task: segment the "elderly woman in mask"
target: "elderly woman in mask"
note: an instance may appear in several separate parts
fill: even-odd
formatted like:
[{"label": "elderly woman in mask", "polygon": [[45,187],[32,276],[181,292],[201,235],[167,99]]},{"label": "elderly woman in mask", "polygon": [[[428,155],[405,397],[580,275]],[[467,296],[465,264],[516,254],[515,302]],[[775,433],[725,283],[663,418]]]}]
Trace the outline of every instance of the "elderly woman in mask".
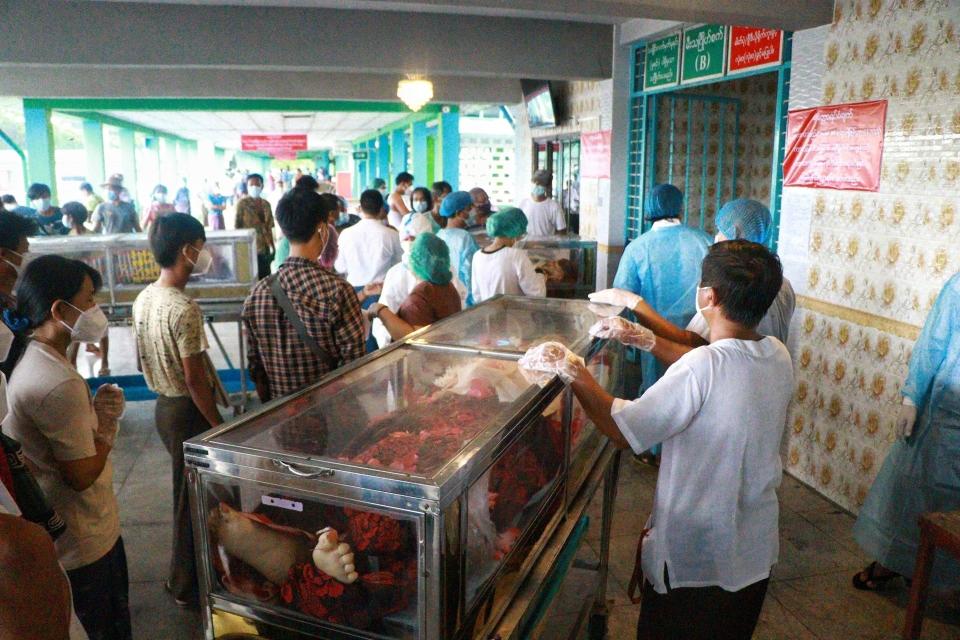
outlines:
[{"label": "elderly woman in mask", "polygon": [[399,340],[414,331],[458,312],[463,308],[460,293],[454,285],[449,250],[445,242],[432,233],[424,232],[417,236],[411,246],[407,263],[408,269],[416,279],[417,283],[395,312],[384,304],[374,303],[367,311],[370,317],[382,322],[393,340]]}]

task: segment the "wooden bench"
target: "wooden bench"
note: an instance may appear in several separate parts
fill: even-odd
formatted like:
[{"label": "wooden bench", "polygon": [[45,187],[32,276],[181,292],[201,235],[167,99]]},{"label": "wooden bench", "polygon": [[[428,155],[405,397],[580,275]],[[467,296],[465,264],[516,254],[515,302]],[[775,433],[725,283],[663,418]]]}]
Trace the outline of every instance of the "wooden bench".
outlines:
[{"label": "wooden bench", "polygon": [[926,604],[928,583],[933,566],[936,548],[940,548],[960,559],[960,511],[942,513],[938,512],[923,514],[919,519],[921,535],[903,633],[903,638],[913,640],[920,637],[924,609]]}]

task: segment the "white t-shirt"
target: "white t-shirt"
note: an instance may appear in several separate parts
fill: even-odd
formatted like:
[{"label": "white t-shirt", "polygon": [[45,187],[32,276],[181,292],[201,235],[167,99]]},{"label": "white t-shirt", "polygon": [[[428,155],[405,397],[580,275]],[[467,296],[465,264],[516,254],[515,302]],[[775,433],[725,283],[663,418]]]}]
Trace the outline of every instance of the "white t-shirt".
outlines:
[{"label": "white t-shirt", "polygon": [[514,295],[525,295],[531,297],[546,297],[546,281],[544,276],[536,272],[532,263],[524,250],[514,247],[503,247],[492,253],[486,253],[483,249],[474,253],[472,265],[471,283],[474,305],[499,294]]},{"label": "white t-shirt", "polygon": [[541,202],[536,202],[528,197],[521,203],[520,207],[528,219],[527,236],[550,236],[566,229],[566,223],[562,207],[556,200],[549,198]]},{"label": "white t-shirt", "polygon": [[[393,266],[388,271],[384,280],[379,302],[389,308],[392,312],[397,313],[400,307],[419,282],[415,275],[410,271],[404,260],[399,264]],[[379,347],[384,348],[392,342],[391,336],[383,323],[378,319],[374,319],[372,323],[372,334],[377,341]],[[466,308],[467,289],[454,272],[452,282],[460,295],[462,307]]]},{"label": "white t-shirt", "polygon": [[[5,486],[0,481],[0,514],[19,516],[21,513],[15,502]],[[69,640],[88,640],[87,634],[79,621],[73,608],[72,593],[71,594],[71,605],[69,635]],[[64,571],[64,579],[70,581]],[[63,568],[61,564],[61,572]]]},{"label": "white t-shirt", "polygon": [[783,476],[779,450],[793,388],[793,370],[788,350],[778,339],[767,337],[759,341],[724,339],[688,352],[667,370],[664,376],[635,401],[616,400],[611,415],[632,448],[638,454],[661,442],[663,446],[652,515],[646,525],[652,529],[643,546],[642,564],[645,576],[658,593],[666,593],[663,569],[668,568],[671,588],[716,586],[735,592],[768,577],[779,553],[777,488]]},{"label": "white t-shirt", "polygon": [[383,281],[389,268],[400,261],[402,253],[398,232],[388,227],[378,220],[364,217],[354,225],[342,231],[338,239],[339,252],[335,264],[335,270],[339,273],[344,274],[349,283],[356,288],[372,283]]},{"label": "white t-shirt", "polygon": [[119,511],[112,483],[113,477],[112,462],[108,458],[100,474],[91,486],[79,493],[69,486],[60,471],[59,462],[83,459],[96,455],[94,434],[99,425],[87,383],[63,356],[47,345],[31,340],[13,373],[8,386],[9,415],[3,421],[4,431],[21,443],[25,457],[32,463],[34,476],[50,503],[66,523],[67,529],[55,542],[61,564],[68,570],[84,567],[100,559],[114,547],[120,535]]},{"label": "white t-shirt", "polygon": [[[781,288],[768,311],[755,330],[761,335],[775,337],[786,345],[788,342],[790,323],[795,309],[796,301],[795,293],[789,281],[784,277]],[[686,328],[709,341],[710,337],[710,331],[708,323],[701,313],[697,313],[691,320]]]}]

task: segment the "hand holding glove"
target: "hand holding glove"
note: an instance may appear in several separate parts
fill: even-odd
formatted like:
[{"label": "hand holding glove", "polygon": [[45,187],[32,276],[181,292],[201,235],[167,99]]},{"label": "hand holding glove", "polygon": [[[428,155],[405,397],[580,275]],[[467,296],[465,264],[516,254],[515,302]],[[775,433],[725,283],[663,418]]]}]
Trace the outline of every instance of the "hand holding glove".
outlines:
[{"label": "hand holding glove", "polygon": [[94,408],[98,418],[98,428],[95,434],[95,439],[102,441],[112,447],[119,429],[119,421],[125,411],[125,399],[122,389],[113,383],[98,388],[93,400]]},{"label": "hand holding glove", "polygon": [[559,376],[565,384],[570,384],[577,378],[581,370],[585,368],[584,360],[558,342],[547,342],[530,348],[518,362],[519,370],[527,381],[545,387],[555,376]]},{"label": "hand holding glove", "polygon": [[908,438],[912,435],[917,416],[917,409],[913,402],[908,398],[904,397],[896,422],[896,428],[897,436],[904,439]]},{"label": "hand holding glove", "polygon": [[629,321],[621,317],[609,317],[601,320],[590,327],[589,334],[597,338],[617,340],[625,345],[636,347],[644,351],[650,351],[655,347],[656,337],[654,333],[641,325]]},{"label": "hand holding glove", "polygon": [[640,296],[627,290],[611,288],[592,293],[588,295],[589,300],[594,303],[601,304],[606,304],[615,306],[624,307],[632,311],[644,299]]}]

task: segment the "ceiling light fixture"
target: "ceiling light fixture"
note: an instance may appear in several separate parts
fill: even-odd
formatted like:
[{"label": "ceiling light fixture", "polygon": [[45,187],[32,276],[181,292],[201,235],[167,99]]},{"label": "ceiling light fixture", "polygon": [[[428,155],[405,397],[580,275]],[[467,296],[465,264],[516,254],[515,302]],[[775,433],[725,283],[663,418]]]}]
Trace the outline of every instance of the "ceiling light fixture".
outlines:
[{"label": "ceiling light fixture", "polygon": [[431,81],[418,78],[407,78],[409,79],[400,80],[398,84],[397,95],[412,111],[417,112],[433,98],[433,86]]}]

